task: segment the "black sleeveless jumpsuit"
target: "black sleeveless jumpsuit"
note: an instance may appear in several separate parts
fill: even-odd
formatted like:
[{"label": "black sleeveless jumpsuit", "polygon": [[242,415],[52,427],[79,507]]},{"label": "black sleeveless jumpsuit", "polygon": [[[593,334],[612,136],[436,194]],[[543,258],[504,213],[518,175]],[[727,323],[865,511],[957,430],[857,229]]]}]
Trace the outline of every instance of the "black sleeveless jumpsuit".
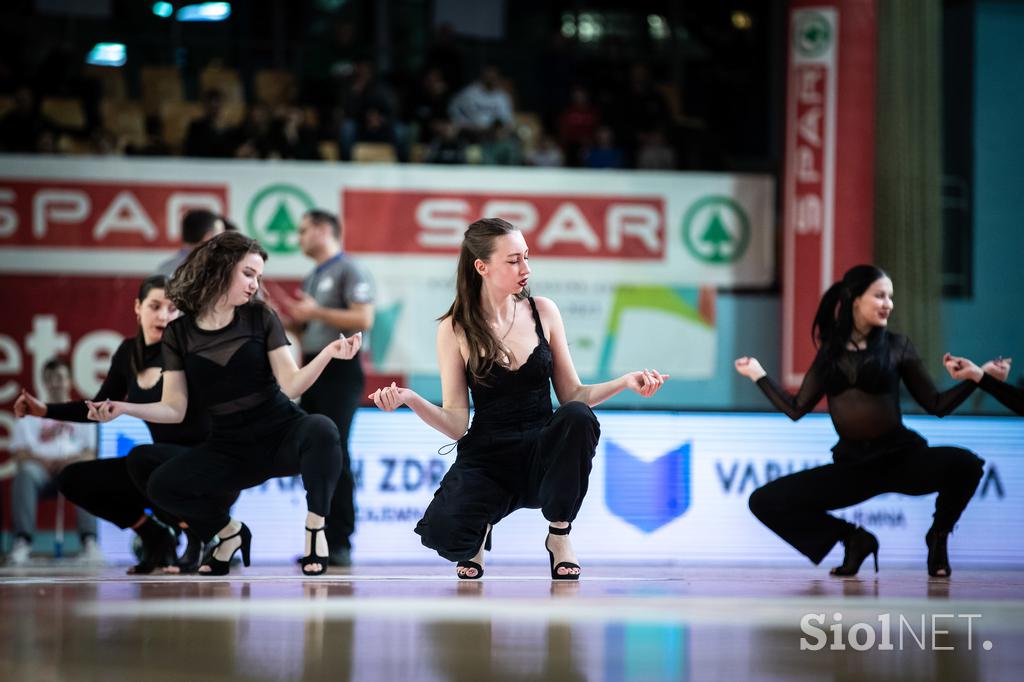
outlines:
[{"label": "black sleeveless jumpsuit", "polygon": [[516,371],[495,364],[482,384],[474,381],[467,369],[467,378],[475,410],[471,428],[458,444],[456,461],[448,471],[415,530],[425,545],[452,562],[473,558],[481,546],[487,524],[495,524],[519,508],[539,508],[548,521],[574,521],[586,494],[589,476],[600,433],[599,423],[589,406],[579,401],[568,402],[552,412],[551,394],[552,356],[534,300],[529,298],[539,344]]}]

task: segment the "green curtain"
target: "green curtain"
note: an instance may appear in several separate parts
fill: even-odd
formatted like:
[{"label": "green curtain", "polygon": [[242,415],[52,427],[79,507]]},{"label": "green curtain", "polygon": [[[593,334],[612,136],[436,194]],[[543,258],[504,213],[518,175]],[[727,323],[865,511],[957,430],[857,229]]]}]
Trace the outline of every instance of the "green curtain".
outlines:
[{"label": "green curtain", "polygon": [[894,329],[910,336],[927,366],[933,373],[941,370],[941,355],[945,349],[941,331],[941,250],[942,246],[941,201],[941,0],[878,1],[878,59],[877,63],[875,247],[876,263],[891,274],[895,290]]}]

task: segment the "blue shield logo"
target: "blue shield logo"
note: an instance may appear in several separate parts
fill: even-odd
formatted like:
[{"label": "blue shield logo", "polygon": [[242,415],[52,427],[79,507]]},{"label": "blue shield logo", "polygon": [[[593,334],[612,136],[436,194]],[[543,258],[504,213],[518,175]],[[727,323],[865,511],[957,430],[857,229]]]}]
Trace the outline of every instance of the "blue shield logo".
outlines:
[{"label": "blue shield logo", "polygon": [[609,439],[605,445],[606,465],[605,498],[608,508],[615,514],[630,524],[647,533],[653,532],[686,512],[690,503],[690,467],[691,443],[687,443],[650,462],[642,461]]}]

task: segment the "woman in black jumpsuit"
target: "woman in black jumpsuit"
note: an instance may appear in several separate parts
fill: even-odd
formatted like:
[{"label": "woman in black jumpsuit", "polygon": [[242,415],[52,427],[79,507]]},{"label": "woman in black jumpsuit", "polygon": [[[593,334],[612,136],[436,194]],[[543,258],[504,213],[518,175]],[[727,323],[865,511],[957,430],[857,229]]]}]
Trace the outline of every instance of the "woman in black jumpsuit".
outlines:
[{"label": "woman in black jumpsuit", "polygon": [[779,478],[754,491],[749,500],[750,509],[762,522],[817,565],[839,540],[845,544],[844,563],[831,571],[837,575],[854,575],[867,555],[874,554],[877,571],[878,541],[872,533],[827,513],[891,491],[915,496],[938,492],[932,526],[926,536],[929,575],[946,577],[951,573],[946,550],[947,538],[975,491],[983,471],[983,461],[968,450],[955,447],[929,447],[924,438],[903,426],[899,401],[900,380],[928,413],[941,417],[953,411],[973,390],[974,384],[966,381],[945,392],[937,391],[909,339],[886,329],[892,306],[892,283],[883,271],[870,265],[852,267],[823,297],[813,326],[820,349],[796,396],[790,394],[765,373],[755,358],[740,358],[736,362],[737,371],[753,380],[777,408],[796,421],[827,395],[830,415],[841,440],[833,447],[833,463]]},{"label": "woman in black jumpsuit", "polygon": [[[551,300],[529,297],[526,288],[530,271],[526,243],[520,230],[500,219],[483,219],[469,226],[462,244],[456,282],[457,296],[450,310],[441,318],[437,338],[444,406],[433,405],[409,389],[391,385],[370,395],[378,407],[390,411],[406,403],[423,421],[458,442],[458,456],[415,529],[423,544],[457,565],[458,578],[475,579],[483,576],[483,551],[490,547],[490,527],[519,508],[539,508],[550,523],[546,543],[552,580],[576,580],[580,574],[567,535],[583,501],[600,430],[591,407],[629,388],[648,398],[660,388],[666,376],[647,370],[631,373],[602,384],[582,385],[573,367],[559,310]],[[473,399],[475,411],[471,428],[466,433],[469,411],[467,388]],[[561,406],[553,413],[550,395],[552,384]]]},{"label": "woman in black jumpsuit", "polygon": [[208,562],[199,568],[199,574],[226,575],[231,557],[239,549],[247,566],[252,535],[246,525],[229,517],[230,502],[238,492],[274,477],[301,474],[307,497],[305,575],[316,575],[327,570],[327,546],[322,532],[340,467],[341,457],[338,430],[325,416],[307,414],[290,401],[310,386],[331,358],[351,358],[358,349],[360,337],[335,341],[301,370],[295,366],[282,325],[272,310],[253,298],[259,287],[267,254],[257,242],[236,232],[222,233],[195,249],[176,272],[168,295],[185,314],[170,324],[163,338],[164,388],[161,402],[142,405],[109,401],[92,405],[92,417],[104,421],[125,413],[155,422],[172,423],[181,419],[191,401],[200,396],[211,418],[211,434],[200,446],[182,451],[174,446],[139,446],[129,454],[129,468],[138,457],[151,457],[153,448],[176,452],[149,477],[147,493],[158,507],[185,520],[194,533],[206,540],[216,534],[220,541]]},{"label": "woman in black jumpsuit", "polygon": [[[132,528],[142,540],[141,560],[128,573],[150,573],[156,568],[175,563],[175,541],[165,528],[151,518],[146,510],[151,508],[166,525],[177,526],[178,520],[153,506],[130,476],[125,456],[74,463],[64,468],[58,478],[58,486],[62,494],[74,504],[124,529]],[[92,401],[119,400],[135,403],[159,401],[162,388],[161,339],[165,328],[179,313],[165,294],[167,279],[158,275],[147,278],[141,283],[135,303],[135,310],[139,323],[137,336],[124,340],[112,356],[107,376]],[[204,440],[209,430],[209,419],[196,402],[179,425],[146,422],[155,443],[188,446],[196,445]],[[15,403],[15,413],[19,418],[27,414],[63,421],[89,422],[86,400],[44,404],[24,391]],[[199,559],[201,547],[190,538],[190,547],[177,564],[186,570]]]}]

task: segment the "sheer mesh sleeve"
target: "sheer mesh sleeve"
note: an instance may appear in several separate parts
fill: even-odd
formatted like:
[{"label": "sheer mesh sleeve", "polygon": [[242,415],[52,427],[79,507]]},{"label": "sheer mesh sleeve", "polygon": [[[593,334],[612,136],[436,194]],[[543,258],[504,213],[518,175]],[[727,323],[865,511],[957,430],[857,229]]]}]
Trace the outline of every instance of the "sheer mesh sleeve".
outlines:
[{"label": "sheer mesh sleeve", "polygon": [[776,408],[795,421],[814,409],[825,393],[824,384],[824,362],[820,351],[806,374],[800,388],[795,396],[785,389],[767,374],[757,381],[757,385]]},{"label": "sheer mesh sleeve", "polygon": [[1019,415],[1024,416],[1024,391],[1005,382],[999,380],[984,372],[979,386],[998,400],[1004,405]]},{"label": "sheer mesh sleeve", "polygon": [[960,405],[974,391],[976,384],[971,381],[964,381],[945,391],[938,391],[910,340],[906,338],[902,355],[899,364],[899,374],[914,400],[931,415],[942,417],[948,415]]},{"label": "sheer mesh sleeve", "polygon": [[[94,403],[105,400],[123,400],[128,394],[131,371],[131,355],[134,338],[129,338],[124,340],[115,352],[111,359],[111,363],[106,376],[100,388],[93,398]],[[71,401],[63,403],[48,403],[46,416],[51,419],[70,422],[89,422],[88,415],[88,408],[84,401]]]},{"label": "sheer mesh sleeve", "polygon": [[267,306],[262,306],[262,319],[266,344],[266,348],[268,352],[280,347],[285,346],[290,344],[283,326],[275,312]]},{"label": "sheer mesh sleeve", "polygon": [[167,326],[162,337],[162,347],[163,371],[183,371],[185,367],[185,330],[186,318],[182,315]]}]

